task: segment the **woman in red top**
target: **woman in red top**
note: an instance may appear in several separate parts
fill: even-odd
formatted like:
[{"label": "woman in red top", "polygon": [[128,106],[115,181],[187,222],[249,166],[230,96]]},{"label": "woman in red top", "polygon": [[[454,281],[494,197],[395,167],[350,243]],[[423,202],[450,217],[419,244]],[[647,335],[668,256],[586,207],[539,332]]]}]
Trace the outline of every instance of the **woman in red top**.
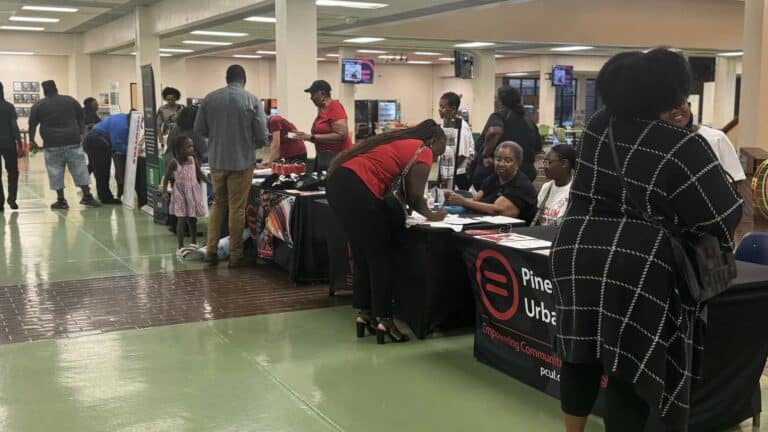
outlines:
[{"label": "woman in red top", "polygon": [[297,134],[299,139],[314,143],[318,152],[332,152],[336,153],[352,148],[352,142],[348,132],[347,113],[340,102],[331,98],[331,87],[329,83],[323,80],[316,80],[305,92],[310,93],[310,98],[318,109],[318,114],[313,124],[310,135],[302,132]]},{"label": "woman in red top", "polygon": [[441,127],[432,120],[426,120],[415,127],[375,136],[342,153],[331,163],[327,185],[327,198],[336,216],[341,223],[351,246],[353,261],[354,306],[360,311],[356,319],[358,337],[362,337],[366,329],[377,334],[378,343],[383,343],[386,335],[394,342],[405,342],[409,338],[397,329],[392,318],[393,282],[391,278],[394,273],[395,237],[404,227],[401,210],[385,204],[384,197],[394,179],[401,174],[411,165],[404,182],[410,208],[425,216],[429,221],[440,221],[446,216],[445,211],[433,212],[427,207],[424,192],[431,165],[445,150],[446,137]]},{"label": "woman in red top", "polygon": [[267,167],[273,162],[283,159],[288,163],[295,162],[307,162],[307,152],[306,147],[303,141],[297,138],[297,129],[291,122],[279,115],[274,115],[269,118],[268,123],[268,129],[271,134],[271,148],[269,157],[259,166]]}]

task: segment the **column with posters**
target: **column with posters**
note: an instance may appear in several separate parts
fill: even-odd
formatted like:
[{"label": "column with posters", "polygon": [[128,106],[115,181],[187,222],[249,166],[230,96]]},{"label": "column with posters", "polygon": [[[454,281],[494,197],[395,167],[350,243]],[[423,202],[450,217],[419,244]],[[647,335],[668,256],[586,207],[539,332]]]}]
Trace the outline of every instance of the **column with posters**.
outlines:
[{"label": "column with posters", "polygon": [[147,172],[147,205],[143,210],[152,215],[156,223],[166,223],[167,211],[163,205],[159,188],[163,173],[156,134],[156,115],[157,109],[155,93],[154,73],[151,64],[141,65],[142,87],[144,130],[144,137]]}]

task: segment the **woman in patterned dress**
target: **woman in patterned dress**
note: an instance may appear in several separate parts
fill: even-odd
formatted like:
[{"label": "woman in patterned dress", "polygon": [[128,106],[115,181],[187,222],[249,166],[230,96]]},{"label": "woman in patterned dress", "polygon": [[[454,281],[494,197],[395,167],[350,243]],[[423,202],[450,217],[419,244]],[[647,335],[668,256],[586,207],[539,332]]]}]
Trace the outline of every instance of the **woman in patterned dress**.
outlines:
[{"label": "woman in patterned dress", "polygon": [[[608,376],[606,431],[643,431],[650,413],[660,416],[668,431],[686,430],[692,377],[697,373],[694,366],[702,348],[697,344],[701,306],[692,301],[677,276],[669,239],[663,230],[637,216],[628,193],[653,217],[666,219],[690,233],[708,233],[719,237],[723,248],[733,249],[733,233],[740,218],[742,203],[706,141],[699,135],[660,121],[660,114],[680,105],[688,97],[691,83],[689,64],[681,55],[666,49],[657,49],[646,53],[632,52],[615,55],[600,71],[596,87],[607,108],[595,114],[590,120],[579,149],[569,206],[553,246],[550,262],[557,293],[558,324],[556,346],[564,362],[561,377],[561,400],[567,431],[583,431],[604,374]],[[629,190],[622,188],[614,166],[607,132],[611,121],[619,159]]]}]

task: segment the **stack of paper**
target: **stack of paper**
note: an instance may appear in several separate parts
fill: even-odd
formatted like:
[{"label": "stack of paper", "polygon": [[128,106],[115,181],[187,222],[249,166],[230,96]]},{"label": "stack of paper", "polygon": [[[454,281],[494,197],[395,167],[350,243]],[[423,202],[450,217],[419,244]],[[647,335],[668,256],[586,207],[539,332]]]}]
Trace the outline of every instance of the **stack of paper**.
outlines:
[{"label": "stack of paper", "polygon": [[509,217],[505,216],[483,216],[473,218],[478,221],[488,222],[494,224],[525,224],[524,220]]}]

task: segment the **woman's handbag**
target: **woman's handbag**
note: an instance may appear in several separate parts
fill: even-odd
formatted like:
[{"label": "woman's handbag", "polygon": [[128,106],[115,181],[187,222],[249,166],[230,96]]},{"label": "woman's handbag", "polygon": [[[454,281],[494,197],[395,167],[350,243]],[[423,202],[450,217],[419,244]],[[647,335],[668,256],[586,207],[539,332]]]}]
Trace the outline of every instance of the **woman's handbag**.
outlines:
[{"label": "woman's handbag", "polygon": [[406,178],[413,165],[414,165],[419,155],[426,147],[422,146],[415,153],[404,169],[402,173],[394,178],[383,200],[388,209],[392,218],[393,227],[405,227],[405,220],[409,214],[407,204],[407,190],[405,184]]},{"label": "woman's handbag", "polygon": [[613,132],[613,117],[609,121],[608,138],[614,164],[620,183],[626,192],[627,197],[634,208],[629,209],[640,214],[644,220],[655,225],[666,232],[671,242],[675,264],[675,268],[686,285],[691,296],[696,303],[703,303],[723,292],[729,287],[730,281],[737,276],[734,254],[723,250],[717,237],[706,233],[699,235],[684,232],[680,227],[662,218],[655,218],[647,212],[643,211],[641,206],[629,192],[623,175],[616,148]]}]

